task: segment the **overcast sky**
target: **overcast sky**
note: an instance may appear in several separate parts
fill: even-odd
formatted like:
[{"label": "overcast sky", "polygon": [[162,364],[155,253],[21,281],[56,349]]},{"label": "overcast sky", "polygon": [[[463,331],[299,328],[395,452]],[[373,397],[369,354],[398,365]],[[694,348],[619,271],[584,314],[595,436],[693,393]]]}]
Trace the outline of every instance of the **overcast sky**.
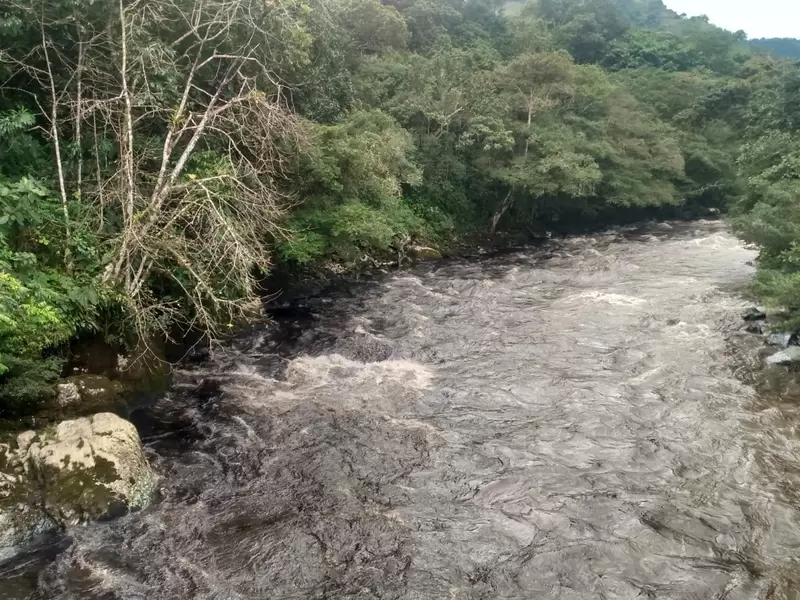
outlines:
[{"label": "overcast sky", "polygon": [[800,0],[664,0],[665,4],[674,11],[692,16],[704,14],[708,16],[711,22],[719,26],[733,31],[744,30],[750,38],[794,37],[800,39]]}]

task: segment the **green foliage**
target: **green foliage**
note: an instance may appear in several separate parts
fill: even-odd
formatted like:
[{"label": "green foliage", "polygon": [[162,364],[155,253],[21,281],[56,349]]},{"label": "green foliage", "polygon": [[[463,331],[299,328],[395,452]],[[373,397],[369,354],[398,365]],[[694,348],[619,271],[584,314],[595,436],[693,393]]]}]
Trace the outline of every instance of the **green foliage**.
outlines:
[{"label": "green foliage", "polygon": [[[727,206],[739,191],[735,161],[753,85],[731,76],[741,63],[741,34],[725,32],[700,19],[679,18],[659,1],[611,0],[541,0],[515,9],[507,27],[511,42],[505,52],[492,54],[459,44],[453,35],[464,15],[447,3],[400,5],[401,13],[409,20],[411,15],[427,14],[429,34],[438,25],[435,41],[419,44],[417,53],[397,53],[365,60],[356,71],[356,97],[391,114],[414,135],[423,183],[405,192],[415,209],[442,237],[483,228],[491,218],[507,213],[506,223],[538,230],[541,224],[612,213],[618,208],[675,206],[685,202],[696,210]],[[613,78],[606,69],[620,72]]]},{"label": "green foliage", "polygon": [[[122,321],[166,330],[176,321],[228,324],[227,309],[251,291],[249,276],[231,277],[232,256],[240,274],[272,259],[311,268],[332,261],[348,264],[394,254],[410,241],[445,245],[497,230],[532,232],[548,228],[597,227],[633,215],[645,217],[678,207],[688,212],[733,206],[735,230],[762,249],[757,289],[772,304],[800,311],[800,202],[800,67],[753,48],[772,47],[778,55],[790,53],[795,40],[746,42],[743,34],[716,28],[704,18],[685,18],[667,9],[661,0],[536,0],[508,3],[497,0],[304,0],[242,4],[259,25],[232,27],[201,52],[210,59],[252,44],[254,54],[240,72],[258,87],[226,109],[191,154],[173,192],[164,197],[158,226],[148,231],[154,252],[135,255],[144,267],[158,253],[141,293],[165,310],[148,310],[100,284],[124,222],[148,220],[149,209],[132,210],[101,180],[118,182],[125,156],[116,121],[97,126],[97,116],[120,99],[118,68],[94,85],[112,90],[110,103],[85,111],[79,140],[73,108],[55,106],[62,139],[63,196],[57,175],[40,17],[57,63],[52,80],[65,98],[76,98],[78,52],[90,31],[99,56],[114,61],[116,40],[98,42],[119,23],[118,8],[88,0],[43,5],[41,14],[17,3],[0,19],[0,50],[30,62],[28,71],[0,60],[0,74],[6,83],[0,102],[0,406],[22,406],[47,393],[59,369],[56,348],[78,333]],[[177,14],[192,14],[192,0],[180,0],[154,12],[160,17],[130,24],[130,63],[148,75],[137,80],[134,159],[144,197],[159,178],[158,167],[170,123],[199,123],[201,108],[222,74],[213,60],[203,62],[186,101],[194,108],[161,121],[152,115],[172,113],[178,105],[197,41]],[[261,99],[271,94],[285,99],[296,128],[270,114],[253,145],[236,154]],[[230,184],[233,171],[251,156],[265,159],[234,186]],[[199,241],[217,226],[226,232],[214,250]],[[276,207],[284,195],[295,202],[280,224]],[[253,186],[266,184],[273,196],[252,195]],[[76,180],[91,182],[92,199],[83,194]],[[182,152],[191,137],[187,131],[174,142]],[[204,272],[204,285],[196,285],[196,271]],[[208,205],[208,196],[224,199]]]},{"label": "green foliage", "polygon": [[796,96],[800,65],[789,63],[776,63],[770,59],[750,66],[748,72],[749,82],[759,84],[748,107],[749,125],[748,138],[739,156],[739,167],[745,182],[743,193],[734,208],[734,227],[745,240],[758,244],[761,249],[758,274],[754,289],[771,308],[788,310],[790,316],[786,326],[800,327],[800,223],[800,108]]},{"label": "green foliage", "polygon": [[7,369],[0,384],[0,418],[7,418],[27,414],[40,402],[52,398],[54,394],[55,385],[61,374],[63,361],[55,357],[40,356],[32,357],[9,356],[5,358]]},{"label": "green foliage", "polygon": [[392,250],[398,238],[422,233],[423,222],[400,200],[393,206],[379,209],[359,201],[350,201],[339,204],[325,204],[318,201],[315,206],[295,215],[290,222],[295,233],[293,239],[278,247],[282,257],[302,265],[312,264],[322,259],[332,259],[345,263],[351,263],[368,256],[385,254]]},{"label": "green foliage", "polygon": [[[0,415],[8,415],[19,411],[52,393],[52,384],[60,373],[61,363],[57,357],[46,354],[80,332],[98,327],[96,317],[104,299],[94,277],[97,271],[99,247],[94,236],[76,221],[74,239],[70,246],[75,252],[75,265],[81,270],[74,274],[65,274],[63,260],[66,239],[64,233],[63,208],[48,189],[27,175],[14,180],[0,174]],[[32,166],[37,153],[28,151],[37,144],[25,131],[34,123],[32,114],[22,108],[0,114],[0,148],[9,161],[5,166],[6,173],[16,173]]]},{"label": "green foliage", "polygon": [[688,44],[685,38],[668,32],[645,29],[635,29],[627,32],[622,38],[615,40],[602,62],[611,69],[616,70],[650,67],[672,71],[687,71],[703,66],[702,56],[696,48]]},{"label": "green foliage", "polygon": [[556,43],[570,52],[577,63],[600,63],[608,53],[614,40],[624,34],[630,26],[630,21],[619,2],[612,0],[539,0],[534,12],[551,30]]},{"label": "green foliage", "polygon": [[751,47],[759,51],[769,52],[780,58],[787,58],[800,59],[800,40],[792,38],[763,38],[761,39],[753,39],[748,42]]},{"label": "green foliage", "polygon": [[410,35],[405,21],[394,7],[386,6],[375,0],[351,0],[345,5],[344,14],[345,22],[349,24],[351,35],[359,50],[373,53],[389,49],[402,49],[407,46]]},{"label": "green foliage", "polygon": [[6,111],[0,111],[0,174],[16,179],[23,177],[33,168],[37,167],[46,169],[46,152],[42,143],[33,136],[26,132],[35,125],[35,115],[25,107],[18,106]]},{"label": "green foliage", "polygon": [[[47,262],[55,262],[51,247],[58,245],[44,236],[55,230],[50,227],[46,192],[28,179],[14,184],[0,184],[0,414],[16,411],[46,396],[60,370],[60,363],[56,357],[45,357],[44,353],[66,342],[80,331],[90,330],[97,326],[96,316],[103,299],[95,281],[86,271],[71,277]],[[33,196],[39,203],[29,202]]]},{"label": "green foliage", "polygon": [[410,153],[413,147],[410,135],[405,131],[389,116],[378,110],[353,112],[345,121],[338,125],[318,127],[314,145],[306,159],[306,187],[318,193],[323,190],[325,195],[345,199],[357,199],[379,206],[389,203],[401,195],[401,184],[412,184],[419,181],[419,171],[410,159]]},{"label": "green foliage", "polygon": [[744,43],[746,36],[743,31],[731,32],[714,26],[704,17],[694,17],[687,19],[680,19],[672,21],[667,24],[668,30],[681,36],[686,44],[697,56],[700,64],[717,73],[724,74],[733,74],[736,70],[738,65],[746,60],[748,51]]},{"label": "green foliage", "polygon": [[345,262],[351,262],[365,255],[387,253],[397,237],[420,234],[422,223],[402,199],[403,187],[419,184],[421,174],[411,158],[413,146],[410,135],[389,116],[378,110],[353,112],[342,124],[317,127],[314,144],[302,167],[303,188],[308,195],[305,204],[288,222],[294,234],[290,240],[279,243],[278,249],[284,259],[306,264],[325,258],[334,257]]}]

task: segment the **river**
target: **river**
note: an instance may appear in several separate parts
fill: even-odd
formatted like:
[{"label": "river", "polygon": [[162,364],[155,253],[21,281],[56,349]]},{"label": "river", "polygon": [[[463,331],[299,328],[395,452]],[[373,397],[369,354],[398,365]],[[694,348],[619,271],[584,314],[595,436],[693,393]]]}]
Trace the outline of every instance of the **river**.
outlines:
[{"label": "river", "polygon": [[560,599],[759,600],[800,598],[800,461],[799,414],[792,396],[759,383],[753,337],[742,333],[743,291],[751,277],[754,251],[744,248],[717,222],[694,222],[584,236],[499,255],[428,263],[336,289],[299,312],[243,336],[206,364],[177,373],[175,385],[157,405],[135,416],[163,485],[161,501],[144,512],[71,530],[68,541],[29,555],[0,570],[4,598],[128,600],[351,599]]}]

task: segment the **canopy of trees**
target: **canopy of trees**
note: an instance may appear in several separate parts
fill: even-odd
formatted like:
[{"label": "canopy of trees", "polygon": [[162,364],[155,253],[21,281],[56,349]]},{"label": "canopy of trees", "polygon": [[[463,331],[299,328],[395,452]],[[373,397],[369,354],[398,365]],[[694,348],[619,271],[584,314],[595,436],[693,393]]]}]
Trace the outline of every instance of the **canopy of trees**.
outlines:
[{"label": "canopy of trees", "polygon": [[750,45],[755,48],[761,50],[766,51],[782,58],[792,58],[800,60],[800,40],[792,38],[763,38],[759,39],[750,40]]},{"label": "canopy of trees", "polygon": [[738,232],[764,247],[758,287],[772,303],[800,311],[800,187],[800,67],[749,46],[743,33],[717,29],[704,18],[679,17],[657,0],[537,0],[505,6],[495,0],[122,0],[8,1],[0,16],[0,412],[10,413],[47,393],[60,368],[58,347],[76,335],[100,331],[131,344],[155,334],[199,329],[213,336],[231,326],[255,293],[255,280],[278,262],[290,269],[306,269],[332,262],[350,264],[387,255],[408,243],[454,244],[491,234],[594,227],[637,218],[708,213],[708,208],[733,209]]}]

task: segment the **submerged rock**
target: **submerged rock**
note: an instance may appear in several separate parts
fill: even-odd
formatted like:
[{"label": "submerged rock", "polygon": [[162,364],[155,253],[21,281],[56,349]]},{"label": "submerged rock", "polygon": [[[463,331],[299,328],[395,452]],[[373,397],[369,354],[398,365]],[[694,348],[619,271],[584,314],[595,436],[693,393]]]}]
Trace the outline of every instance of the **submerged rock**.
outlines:
[{"label": "submerged rock", "polygon": [[753,321],[748,323],[745,328],[745,332],[756,334],[764,334],[764,326],[762,322]]},{"label": "submerged rock", "polygon": [[138,433],[132,424],[111,413],[100,413],[90,417],[61,422],[54,428],[38,432],[29,431],[18,435],[11,443],[0,444],[0,559],[12,555],[17,547],[45,530],[99,518],[118,516],[130,510],[144,507],[152,496],[157,479],[146,460]]},{"label": "submerged rock", "polygon": [[418,260],[430,260],[441,259],[442,255],[440,251],[434,248],[422,246],[410,246],[407,250],[408,255],[412,258]]},{"label": "submerged rock", "polygon": [[800,347],[796,346],[791,346],[771,356],[766,359],[767,364],[775,366],[788,366],[800,364]]},{"label": "submerged rock", "polygon": [[762,309],[755,307],[750,307],[742,314],[742,318],[746,321],[755,321],[766,320],[767,316],[766,312]]}]

